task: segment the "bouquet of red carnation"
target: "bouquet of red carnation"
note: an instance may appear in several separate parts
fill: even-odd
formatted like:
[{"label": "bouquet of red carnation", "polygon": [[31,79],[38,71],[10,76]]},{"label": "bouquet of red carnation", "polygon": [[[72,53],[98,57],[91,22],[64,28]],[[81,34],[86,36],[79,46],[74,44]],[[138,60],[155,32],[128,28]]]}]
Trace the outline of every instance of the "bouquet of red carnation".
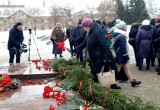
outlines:
[{"label": "bouquet of red carnation", "polygon": [[4,74],[2,75],[1,73],[0,78],[0,85],[3,86],[11,86],[12,85],[12,81],[8,75],[9,74]]},{"label": "bouquet of red carnation", "polygon": [[62,43],[60,42],[57,43],[59,49],[62,49],[60,50],[65,51],[65,46],[63,45],[65,45],[63,41]]}]

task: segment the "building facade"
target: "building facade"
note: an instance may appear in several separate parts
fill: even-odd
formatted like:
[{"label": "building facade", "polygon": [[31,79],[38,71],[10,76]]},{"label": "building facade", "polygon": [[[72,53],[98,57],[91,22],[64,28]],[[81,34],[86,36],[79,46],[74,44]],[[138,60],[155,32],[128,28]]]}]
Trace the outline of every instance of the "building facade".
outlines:
[{"label": "building facade", "polygon": [[28,30],[26,29],[33,28],[39,30],[52,29],[53,25],[53,23],[52,16],[38,16],[34,17],[29,15],[23,11],[21,10],[19,10],[9,16],[7,17],[0,17],[0,31],[9,31],[17,21],[19,21],[23,23],[23,30]]}]

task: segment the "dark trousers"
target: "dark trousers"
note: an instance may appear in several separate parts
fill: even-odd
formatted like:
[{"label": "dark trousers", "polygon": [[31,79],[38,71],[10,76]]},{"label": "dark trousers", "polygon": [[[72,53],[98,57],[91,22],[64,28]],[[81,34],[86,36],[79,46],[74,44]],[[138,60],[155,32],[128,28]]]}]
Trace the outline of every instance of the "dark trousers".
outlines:
[{"label": "dark trousers", "polygon": [[134,54],[135,54],[136,66],[140,66],[140,59],[137,54],[137,50],[135,46],[133,46]]},{"label": "dark trousers", "polygon": [[[151,67],[150,66],[151,59],[150,58],[146,58],[146,61],[147,67]],[[143,58],[141,58],[140,61],[140,66],[143,67]]]},{"label": "dark trousers", "polygon": [[20,63],[20,58],[21,56],[20,49],[14,48],[13,50],[13,48],[9,50],[9,54],[10,58],[9,57],[9,62],[11,65],[14,61],[14,58],[16,54],[16,63]]},{"label": "dark trousers", "polygon": [[77,51],[77,53],[76,58],[81,61],[83,61],[83,51]]},{"label": "dark trousers", "polygon": [[69,40],[70,48],[71,52],[71,56],[74,48],[74,44],[73,41]]},{"label": "dark trousers", "polygon": [[154,49],[152,53],[151,64],[154,65],[156,57],[156,52],[155,53]]}]

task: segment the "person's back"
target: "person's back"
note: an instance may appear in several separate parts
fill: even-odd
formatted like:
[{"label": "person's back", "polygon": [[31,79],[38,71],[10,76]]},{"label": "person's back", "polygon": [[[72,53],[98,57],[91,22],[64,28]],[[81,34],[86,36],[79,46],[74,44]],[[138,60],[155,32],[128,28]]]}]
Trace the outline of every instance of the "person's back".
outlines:
[{"label": "person's back", "polygon": [[136,40],[137,56],[141,59],[140,61],[139,70],[142,70],[143,64],[143,58],[146,58],[147,65],[146,69],[149,70],[150,68],[150,62],[152,55],[152,37],[154,32],[152,26],[151,27],[150,22],[149,20],[145,20],[142,22],[142,26],[140,26],[136,39]]},{"label": "person's back", "polygon": [[130,30],[129,35],[129,39],[130,37],[129,43],[133,46],[135,46],[135,41],[139,28],[141,24],[142,23],[133,23]]}]

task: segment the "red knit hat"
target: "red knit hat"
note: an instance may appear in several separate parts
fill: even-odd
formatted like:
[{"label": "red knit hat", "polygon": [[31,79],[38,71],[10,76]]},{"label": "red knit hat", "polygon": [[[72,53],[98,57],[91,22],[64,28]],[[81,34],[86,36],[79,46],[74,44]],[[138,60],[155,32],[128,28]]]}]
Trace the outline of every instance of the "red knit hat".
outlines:
[{"label": "red knit hat", "polygon": [[82,26],[85,27],[91,27],[93,23],[93,20],[89,18],[85,18],[82,22]]}]

